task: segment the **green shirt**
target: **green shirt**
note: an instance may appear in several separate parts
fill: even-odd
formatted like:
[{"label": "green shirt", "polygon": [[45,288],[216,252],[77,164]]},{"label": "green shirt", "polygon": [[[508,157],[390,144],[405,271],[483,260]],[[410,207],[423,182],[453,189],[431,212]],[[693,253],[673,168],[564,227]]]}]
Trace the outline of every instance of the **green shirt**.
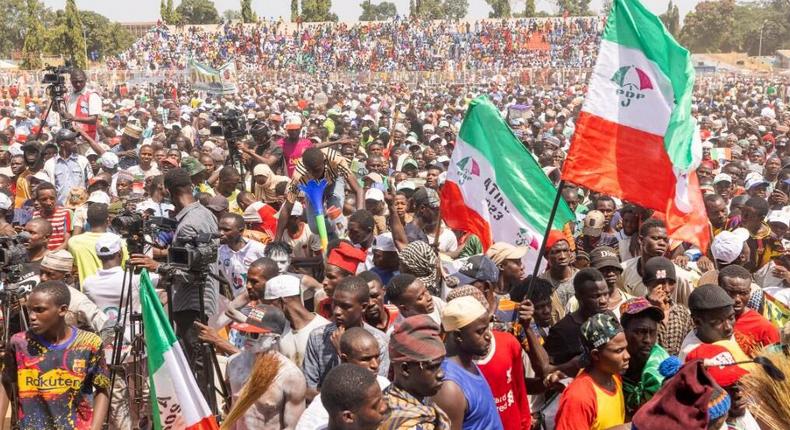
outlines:
[{"label": "green shirt", "polygon": [[631,416],[661,388],[664,378],[659,372],[659,366],[669,355],[657,342],[653,347],[641,375],[641,380],[636,382],[623,377],[623,387],[625,399],[627,416]]}]

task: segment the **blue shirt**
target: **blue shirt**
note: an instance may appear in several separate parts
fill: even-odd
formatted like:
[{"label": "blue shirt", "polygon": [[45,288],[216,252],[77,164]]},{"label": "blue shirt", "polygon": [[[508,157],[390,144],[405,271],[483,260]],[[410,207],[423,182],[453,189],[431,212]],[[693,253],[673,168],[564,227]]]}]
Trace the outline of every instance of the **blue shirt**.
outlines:
[{"label": "blue shirt", "polygon": [[71,188],[76,187],[86,187],[86,182],[88,178],[87,172],[84,172],[78,161],[78,154],[73,154],[65,159],[58,155],[55,158],[54,175],[55,181],[55,185],[57,192],[57,200],[58,204],[63,205],[68,197]]},{"label": "blue shirt", "polygon": [[467,405],[462,426],[463,430],[499,430],[503,428],[491,389],[476,364],[477,375],[470,373],[450,359],[445,359],[441,366],[445,374],[445,379],[456,383],[464,393]]}]

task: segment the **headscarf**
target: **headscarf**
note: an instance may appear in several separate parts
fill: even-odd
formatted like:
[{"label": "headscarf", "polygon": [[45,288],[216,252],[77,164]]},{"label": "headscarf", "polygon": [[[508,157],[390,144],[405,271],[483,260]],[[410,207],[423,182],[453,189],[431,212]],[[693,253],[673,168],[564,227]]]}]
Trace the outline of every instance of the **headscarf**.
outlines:
[{"label": "headscarf", "polygon": [[[256,199],[267,203],[271,203],[277,201],[277,195],[275,189],[277,184],[288,179],[285,177],[275,175],[269,166],[264,163],[258,163],[253,170],[253,177],[252,179],[254,192]],[[266,177],[266,180],[263,185],[259,185],[255,180],[255,176],[260,176],[258,175]]]},{"label": "headscarf", "polygon": [[404,272],[411,274],[418,278],[426,287],[432,295],[437,296],[440,294],[439,288],[436,281],[436,273],[437,269],[436,264],[436,254],[428,243],[421,241],[416,241],[407,245],[402,251],[400,255],[400,260],[404,268]]}]

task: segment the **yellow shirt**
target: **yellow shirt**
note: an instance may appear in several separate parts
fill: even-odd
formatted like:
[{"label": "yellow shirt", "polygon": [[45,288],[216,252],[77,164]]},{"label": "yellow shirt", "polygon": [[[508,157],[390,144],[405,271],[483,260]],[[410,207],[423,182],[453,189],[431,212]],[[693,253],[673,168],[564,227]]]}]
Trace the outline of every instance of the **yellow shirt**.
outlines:
[{"label": "yellow shirt", "polygon": [[592,378],[586,371],[582,371],[566,389],[562,394],[556,420],[556,430],[577,430],[581,429],[600,430],[608,429],[625,423],[625,404],[620,375],[614,375],[615,387],[614,392],[608,391],[596,384]]},{"label": "yellow shirt", "polygon": [[[72,255],[78,270],[80,284],[81,286],[86,278],[96,273],[102,266],[102,264],[97,255],[95,249],[97,240],[106,233],[90,232],[87,232],[71,237],[68,242],[68,250]],[[122,244],[122,266],[128,258],[128,253],[125,241]]]}]

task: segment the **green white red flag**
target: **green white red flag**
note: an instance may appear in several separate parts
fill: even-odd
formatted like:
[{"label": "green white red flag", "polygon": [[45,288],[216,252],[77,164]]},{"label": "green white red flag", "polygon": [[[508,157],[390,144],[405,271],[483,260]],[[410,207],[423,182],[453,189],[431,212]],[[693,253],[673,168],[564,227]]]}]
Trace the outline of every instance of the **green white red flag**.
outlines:
[{"label": "green white red flag", "polygon": [[668,33],[661,21],[637,0],[615,0],[605,26],[597,61],[590,80],[588,93],[576,124],[576,129],[563,170],[563,179],[605,194],[616,196],[624,200],[665,213],[668,234],[673,238],[694,244],[704,251],[710,242],[710,230],[695,170],[701,159],[702,152],[695,120],[691,115],[691,103],[694,80],[694,71],[689,52]]},{"label": "green white red flag", "polygon": [[198,387],[193,374],[156,293],[147,271],[143,270],[140,277],[140,292],[149,375],[149,381],[154,429],[217,430],[218,425],[206,401]]},{"label": "green white red flag", "polygon": [[[471,101],[459,133],[446,180],[441,191],[441,215],[449,227],[473,233],[478,236],[486,249],[494,242],[500,241],[529,248],[525,260],[528,264],[536,262],[538,253],[557,191],[536,161],[508,126],[495,106],[483,95]],[[568,222],[574,220],[574,215],[562,199],[554,221],[554,228],[561,229]]]}]

